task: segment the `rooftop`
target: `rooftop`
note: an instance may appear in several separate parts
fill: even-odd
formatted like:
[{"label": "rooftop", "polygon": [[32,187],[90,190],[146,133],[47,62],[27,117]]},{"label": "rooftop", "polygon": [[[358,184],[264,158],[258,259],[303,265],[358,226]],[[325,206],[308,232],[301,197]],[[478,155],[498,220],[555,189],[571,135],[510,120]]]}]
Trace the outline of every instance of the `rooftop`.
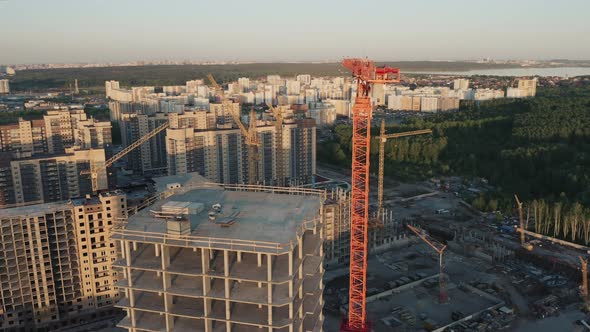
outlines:
[{"label": "rooftop", "polygon": [[[321,206],[321,198],[318,193],[314,195],[296,194],[294,190],[287,188],[236,186],[222,186],[205,183],[197,184],[193,182],[189,188],[183,187],[170,197],[157,201],[151,206],[130,217],[127,223],[115,231],[114,238],[123,238],[148,242],[164,243],[198,247],[205,246],[225,249],[279,252],[295,246],[296,234],[302,234],[305,229],[310,229],[319,221],[319,210]],[[190,223],[190,235],[172,235],[167,232],[167,219],[154,216],[155,211],[160,211],[165,203],[169,205],[179,202],[202,203],[204,208],[195,210],[184,216]],[[233,223],[224,227],[209,219],[209,210],[216,204],[220,204],[221,208],[216,217],[216,221],[232,219]]]},{"label": "rooftop", "polygon": [[60,202],[44,203],[40,204],[28,205],[18,207],[6,208],[0,209],[0,218],[27,218],[32,216],[36,216],[43,215],[49,212],[53,211],[62,210],[66,210],[71,208],[71,201],[62,201]]}]

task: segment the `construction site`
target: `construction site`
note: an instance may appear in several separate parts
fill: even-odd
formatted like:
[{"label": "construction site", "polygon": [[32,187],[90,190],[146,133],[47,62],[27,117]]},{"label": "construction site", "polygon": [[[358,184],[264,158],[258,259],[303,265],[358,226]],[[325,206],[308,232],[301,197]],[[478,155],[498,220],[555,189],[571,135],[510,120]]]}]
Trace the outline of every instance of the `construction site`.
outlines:
[{"label": "construction site", "polygon": [[[515,216],[501,217],[483,214],[467,203],[460,193],[488,190],[487,180],[452,177],[415,183],[396,183],[384,177],[384,146],[386,141],[432,134],[431,129],[388,134],[382,121],[378,138],[379,148],[378,173],[369,174],[372,107],[370,93],[372,85],[399,83],[400,73],[398,68],[378,67],[368,59],[345,59],[342,65],[352,71],[357,87],[353,112],[352,167],[347,169],[319,166],[317,172],[329,185],[320,190],[307,185],[286,187],[261,185],[257,168],[257,137],[238,120],[234,119],[249,143],[248,184],[213,184],[193,172],[155,179],[158,195],[130,212],[112,232],[112,239],[120,242],[121,258],[114,264],[123,276],[116,285],[125,295],[116,305],[127,313],[118,326],[133,331],[337,331],[345,332],[392,331],[589,331],[590,327],[586,314],[588,306],[587,256],[590,248],[528,231],[524,221],[523,204],[515,194]],[[142,144],[140,140],[135,146],[86,172],[92,174],[101,167]],[[282,114],[270,105],[278,127],[282,125]],[[284,170],[279,167],[277,185],[284,185]],[[224,98],[225,109],[231,104]]]},{"label": "construction site", "polygon": [[[410,184],[385,181],[384,210],[393,212],[394,218],[389,227],[398,232],[388,249],[370,253],[367,264],[366,313],[374,331],[562,331],[588,331],[585,308],[585,262],[579,257],[586,257],[589,248],[549,238],[539,238],[531,232],[527,232],[523,246],[518,228],[518,210],[515,202],[515,216],[509,219],[510,231],[476,211],[451,192],[440,188],[436,181]],[[342,317],[348,311],[349,283],[348,267],[344,265],[340,268],[328,268],[325,274],[325,331],[338,331]]]},{"label": "construction site", "polygon": [[[399,69],[377,66],[368,59],[346,59],[342,64],[352,71],[358,83],[356,102],[353,109],[352,164],[350,171],[318,167],[318,171],[335,181],[351,182],[349,266],[327,270],[325,276],[325,293],[326,330],[346,332],[377,331],[488,331],[508,330],[515,331],[590,331],[586,315],[588,304],[587,256],[590,248],[528,231],[529,215],[524,222],[523,204],[515,194],[515,215],[499,218],[497,214],[485,215],[464,201],[460,192],[475,193],[488,189],[487,181],[479,179],[433,179],[422,183],[404,184],[384,181],[384,145],[387,140],[429,134],[429,130],[387,134],[382,121],[378,138],[379,150],[378,174],[369,174],[369,157],[371,133],[371,114],[370,91],[372,85],[396,82],[399,77]],[[374,250],[374,233],[386,233],[393,240],[384,251]]]}]

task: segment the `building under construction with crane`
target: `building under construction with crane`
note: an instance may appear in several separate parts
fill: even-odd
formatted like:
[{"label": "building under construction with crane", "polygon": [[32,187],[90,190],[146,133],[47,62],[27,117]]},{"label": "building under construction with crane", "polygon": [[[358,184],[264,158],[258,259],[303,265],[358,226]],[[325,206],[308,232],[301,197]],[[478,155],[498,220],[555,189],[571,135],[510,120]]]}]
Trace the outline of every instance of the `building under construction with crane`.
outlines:
[{"label": "building under construction with crane", "polygon": [[121,272],[117,285],[126,295],[116,306],[125,309],[126,317],[117,325],[130,331],[267,331],[272,332],[323,331],[323,247],[324,231],[322,207],[325,199],[324,191],[311,189],[274,187],[254,185],[216,185],[197,175],[193,175],[192,181],[166,183],[168,198],[157,200],[153,205],[136,213],[112,231],[112,239],[120,243],[121,259],[114,264]]},{"label": "building under construction with crane", "polygon": [[[315,174],[316,138],[316,124],[303,105],[274,107],[269,101],[267,107],[270,111],[261,113],[250,111],[249,115],[243,116],[240,102],[231,98],[212,76],[208,75],[211,89],[199,81],[199,87],[207,89],[207,98],[201,98],[205,104],[199,104],[199,98],[192,95],[165,95],[153,93],[153,89],[133,88],[129,93],[132,103],[112,102],[111,118],[119,123],[124,146],[129,147],[151,134],[150,139],[126,152],[127,168],[144,175],[163,174],[173,175],[198,172],[212,181],[222,183],[260,183],[278,185],[298,185],[311,183]],[[163,103],[171,98],[180,104],[171,109],[165,109],[147,104],[147,100]],[[167,123],[167,130],[157,130]],[[216,101],[210,103],[210,97]]]},{"label": "building under construction with crane", "polygon": [[[213,103],[213,112],[197,111],[169,115],[171,125],[166,132],[166,146],[169,175],[175,175],[198,172],[212,181],[222,183],[261,183],[283,185],[288,184],[292,185],[310,183],[315,172],[316,139],[315,134],[315,122],[289,109],[283,110],[285,117],[279,129],[275,124],[276,119],[266,112],[260,116],[254,113],[250,113],[247,127],[241,123],[241,117],[235,114],[241,126],[236,126],[233,120],[220,124],[206,123],[205,119],[217,110]],[[256,135],[255,151],[247,141],[249,135]],[[231,110],[237,113],[240,106],[235,102]],[[191,122],[195,125],[186,125]]]}]

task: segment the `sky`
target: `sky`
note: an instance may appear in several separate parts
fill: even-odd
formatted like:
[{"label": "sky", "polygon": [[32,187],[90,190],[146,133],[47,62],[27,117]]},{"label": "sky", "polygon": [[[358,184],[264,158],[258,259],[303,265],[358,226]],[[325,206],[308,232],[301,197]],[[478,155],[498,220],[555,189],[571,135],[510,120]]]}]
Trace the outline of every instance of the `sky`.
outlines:
[{"label": "sky", "polygon": [[383,61],[406,60],[454,60],[490,58],[499,59],[590,59],[590,0],[405,0],[241,0],[0,0],[0,64],[45,63],[96,63],[144,60],[246,61],[267,62],[296,61],[336,61],[345,56],[361,56]]}]

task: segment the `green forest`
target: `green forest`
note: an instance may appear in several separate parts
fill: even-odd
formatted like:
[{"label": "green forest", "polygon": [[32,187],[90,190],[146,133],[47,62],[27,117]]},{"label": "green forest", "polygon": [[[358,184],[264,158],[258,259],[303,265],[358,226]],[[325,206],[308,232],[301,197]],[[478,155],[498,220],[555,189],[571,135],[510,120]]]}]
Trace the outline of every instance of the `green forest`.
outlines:
[{"label": "green forest", "polygon": [[[590,232],[577,227],[564,232],[562,222],[555,225],[555,214],[561,215],[568,225],[572,224],[571,220],[587,218],[590,213],[590,83],[582,86],[569,85],[549,88],[540,88],[536,98],[522,100],[504,99],[475,103],[463,103],[459,112],[436,114],[427,118],[413,117],[402,124],[388,127],[387,133],[429,128],[433,129],[433,135],[418,136],[407,139],[388,140],[385,150],[385,174],[400,180],[417,180],[439,175],[460,175],[486,178],[498,191],[474,199],[471,203],[480,210],[497,210],[509,211],[514,207],[513,194],[517,193],[526,204],[543,206],[545,213],[538,216],[540,222],[534,227],[541,227],[544,232],[579,240],[582,232]],[[344,166],[350,165],[351,147],[351,126],[339,125],[333,129],[333,140],[318,147],[318,161],[332,163]],[[374,162],[378,157],[378,142],[373,138],[371,152]],[[377,137],[379,128],[372,127],[372,135]],[[373,162],[371,166],[376,172],[377,163]]]}]

